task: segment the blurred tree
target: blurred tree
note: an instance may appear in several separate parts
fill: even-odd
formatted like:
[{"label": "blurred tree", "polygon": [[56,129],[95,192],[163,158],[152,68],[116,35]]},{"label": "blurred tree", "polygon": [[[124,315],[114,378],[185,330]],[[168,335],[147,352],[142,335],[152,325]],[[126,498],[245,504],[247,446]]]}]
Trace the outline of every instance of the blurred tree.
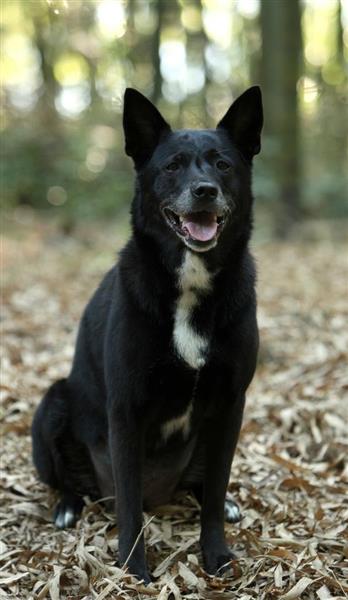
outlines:
[{"label": "blurred tree", "polygon": [[[157,103],[173,127],[205,127],[213,125],[220,118],[231,99],[250,84],[262,80],[265,109],[265,131],[262,154],[254,165],[259,208],[278,235],[285,236],[293,224],[306,217],[336,217],[347,214],[347,162],[348,94],[347,89],[348,15],[341,0],[263,0],[224,2],[217,0],[91,0],[2,0],[2,51],[1,55],[2,97],[0,129],[5,142],[0,146],[3,199],[10,215],[18,210],[47,209],[65,219],[114,214],[128,202],[131,191],[130,162],[124,155],[121,119],[123,90],[128,85],[135,86]],[[300,7],[302,12],[303,51]]]},{"label": "blurred tree", "polygon": [[184,21],[186,25],[186,45],[188,68],[199,69],[202,73],[203,80],[201,89],[198,93],[199,109],[199,119],[206,127],[209,122],[209,114],[207,108],[207,89],[210,83],[210,79],[206,64],[205,53],[208,41],[207,36],[202,23],[202,0],[186,0],[183,6],[183,10],[187,15]]},{"label": "blurred tree", "polygon": [[164,0],[154,0],[154,4],[157,16],[157,23],[155,33],[153,37],[153,49],[152,53],[153,59],[154,79],[153,90],[151,96],[151,101],[157,104],[161,96],[162,90],[162,78],[160,64],[160,49],[161,35],[164,18],[165,6],[166,4]]},{"label": "blurred tree", "polygon": [[325,78],[322,82],[322,86],[325,90],[326,105],[323,111],[323,117],[325,130],[334,141],[331,145],[328,161],[330,162],[330,170],[335,181],[330,185],[325,194],[328,202],[334,202],[345,193],[342,187],[344,186],[347,194],[347,187],[348,181],[342,177],[342,173],[347,173],[348,166],[347,161],[347,131],[346,127],[342,126],[342,122],[348,123],[348,107],[341,92],[346,64],[344,54],[344,34],[342,24],[342,4],[340,0],[337,0],[337,5],[333,15],[333,30],[335,38],[333,45],[333,50],[331,58],[325,66],[324,72]]},{"label": "blurred tree", "polygon": [[55,130],[58,126],[59,116],[56,111],[55,104],[55,99],[59,88],[57,80],[55,78],[53,69],[56,56],[54,56],[55,48],[46,42],[52,34],[52,28],[51,24],[54,17],[51,10],[43,11],[42,8],[36,8],[35,12],[31,15],[32,19],[34,34],[34,42],[39,54],[42,77],[42,92],[39,98],[40,110],[44,125],[50,130],[51,128]]},{"label": "blurred tree", "polygon": [[261,70],[261,79],[263,87],[265,111],[265,132],[269,137],[269,153],[267,157],[270,172],[277,184],[277,196],[280,203],[275,224],[275,233],[280,237],[287,235],[294,224],[301,217],[301,185],[300,181],[301,151],[299,133],[299,114],[298,109],[297,86],[301,72],[301,18],[299,0],[262,0],[261,7],[262,55]]}]

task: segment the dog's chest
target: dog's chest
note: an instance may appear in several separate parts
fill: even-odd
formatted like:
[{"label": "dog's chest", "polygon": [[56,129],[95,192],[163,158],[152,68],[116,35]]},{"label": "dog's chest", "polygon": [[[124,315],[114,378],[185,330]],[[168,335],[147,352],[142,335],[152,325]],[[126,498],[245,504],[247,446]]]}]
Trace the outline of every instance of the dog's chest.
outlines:
[{"label": "dog's chest", "polygon": [[179,296],[176,305],[175,310],[173,334],[173,342],[176,353],[193,369],[199,369],[203,367],[205,363],[208,346],[208,337],[197,331],[193,325],[193,319],[195,308],[197,308],[203,296],[207,294],[211,288],[211,275],[207,269],[203,260],[198,255],[186,250],[183,261],[178,273],[178,280]]},{"label": "dog's chest", "polygon": [[166,441],[174,434],[180,432],[184,439],[188,439],[191,429],[191,420],[194,407],[196,389],[199,377],[199,371],[205,365],[209,341],[208,335],[198,331],[193,322],[194,312],[198,307],[203,297],[211,290],[211,275],[200,257],[188,250],[185,254],[181,266],[178,271],[177,285],[179,293],[175,308],[173,332],[173,343],[176,354],[188,365],[196,371],[192,388],[185,407],[179,414],[163,423],[161,428],[162,438]]}]

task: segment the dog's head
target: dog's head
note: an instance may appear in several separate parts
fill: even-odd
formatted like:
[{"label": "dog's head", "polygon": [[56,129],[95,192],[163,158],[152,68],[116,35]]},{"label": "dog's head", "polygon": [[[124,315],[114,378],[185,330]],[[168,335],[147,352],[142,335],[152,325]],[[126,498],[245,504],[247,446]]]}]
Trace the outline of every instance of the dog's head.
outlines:
[{"label": "dog's head", "polygon": [[173,131],[153,104],[135,89],[127,89],[125,95],[123,124],[125,133],[126,153],[133,159],[138,176],[138,215],[142,215],[142,227],[153,234],[165,231],[193,250],[199,252],[209,251],[218,244],[219,240],[233,235],[250,211],[251,204],[250,179],[252,157],[260,151],[260,137],[263,121],[262,104],[260,88],[256,86],[250,88],[233,103],[215,130],[185,130]]}]

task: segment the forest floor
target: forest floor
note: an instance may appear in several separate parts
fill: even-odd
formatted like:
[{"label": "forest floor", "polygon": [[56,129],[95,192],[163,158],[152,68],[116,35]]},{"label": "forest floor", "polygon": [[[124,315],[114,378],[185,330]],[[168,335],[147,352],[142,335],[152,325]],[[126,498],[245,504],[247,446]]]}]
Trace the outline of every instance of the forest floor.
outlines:
[{"label": "forest floor", "polygon": [[145,531],[149,564],[156,581],[146,589],[116,567],[117,529],[113,516],[96,503],[89,502],[75,530],[59,531],[50,523],[55,495],[38,482],[31,460],[30,424],[33,412],[48,385],[69,371],[78,320],[87,300],[124,240],[125,231],[102,226],[84,226],[71,237],[64,237],[49,225],[37,221],[34,225],[14,229],[3,237],[3,286],[1,402],[2,437],[1,486],[0,598],[25,600],[49,598],[53,600],[155,598],[162,600],[193,599],[311,599],[348,598],[348,447],[347,428],[348,394],[347,360],[348,340],[348,249],[343,242],[299,242],[253,244],[258,266],[259,319],[261,348],[257,374],[249,391],[243,428],[231,476],[230,490],[242,509],[243,519],[239,525],[226,525],[227,536],[238,557],[232,564],[233,576],[229,579],[209,578],[202,570],[198,544],[199,514],[194,500],[184,495],[173,504],[145,517],[148,524]]}]

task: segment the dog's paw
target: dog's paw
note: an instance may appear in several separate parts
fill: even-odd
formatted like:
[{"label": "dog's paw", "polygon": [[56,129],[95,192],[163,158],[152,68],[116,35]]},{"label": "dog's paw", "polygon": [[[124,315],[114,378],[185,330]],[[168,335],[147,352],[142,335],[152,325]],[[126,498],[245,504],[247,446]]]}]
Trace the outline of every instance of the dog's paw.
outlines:
[{"label": "dog's paw", "polygon": [[148,571],[147,568],[130,562],[130,564],[128,564],[126,568],[127,572],[137,579],[139,582],[143,582],[145,586],[150,585],[153,581],[153,580]]},{"label": "dog's paw", "polygon": [[204,566],[205,571],[210,575],[214,575],[219,577],[232,574],[230,562],[237,557],[226,547],[219,552],[203,552]]},{"label": "dog's paw", "polygon": [[84,504],[83,500],[79,497],[71,494],[67,495],[64,495],[55,508],[53,520],[57,528],[62,529],[74,527],[79,518],[81,514],[82,508]]},{"label": "dog's paw", "polygon": [[231,498],[226,498],[224,512],[225,510],[225,518],[226,522],[231,523],[236,523],[240,521],[241,521],[242,517],[239,507]]},{"label": "dog's paw", "polygon": [[150,585],[152,582],[153,581],[150,575],[147,570],[145,570],[136,575],[136,577],[138,580],[143,582],[145,586]]}]

